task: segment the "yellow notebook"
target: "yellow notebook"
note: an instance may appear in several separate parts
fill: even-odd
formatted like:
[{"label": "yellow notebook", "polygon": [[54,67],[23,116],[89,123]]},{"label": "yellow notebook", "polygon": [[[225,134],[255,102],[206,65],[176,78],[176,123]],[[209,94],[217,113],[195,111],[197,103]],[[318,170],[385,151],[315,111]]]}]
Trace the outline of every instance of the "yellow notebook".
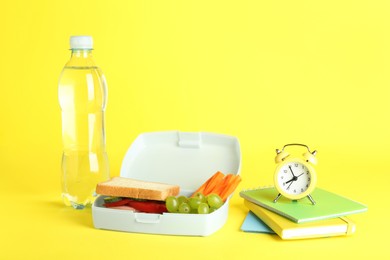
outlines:
[{"label": "yellow notebook", "polygon": [[354,233],[356,228],[355,224],[347,217],[341,217],[313,222],[298,224],[286,218],[253,203],[245,199],[244,202],[245,206],[251,211],[283,239],[300,239],[335,236],[349,235]]}]

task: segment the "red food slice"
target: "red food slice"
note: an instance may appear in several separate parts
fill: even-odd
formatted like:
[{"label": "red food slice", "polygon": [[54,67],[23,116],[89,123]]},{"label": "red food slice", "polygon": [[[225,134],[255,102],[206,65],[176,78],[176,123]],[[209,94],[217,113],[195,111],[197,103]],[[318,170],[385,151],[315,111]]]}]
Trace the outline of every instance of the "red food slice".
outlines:
[{"label": "red food slice", "polygon": [[114,209],[125,210],[136,211],[135,209],[129,206],[125,205],[123,206],[119,206],[111,207],[109,208]]},{"label": "red food slice", "polygon": [[156,213],[161,214],[168,211],[167,210],[167,209],[164,202],[148,201],[141,201],[131,200],[126,204],[131,207],[141,212],[150,213]]},{"label": "red food slice", "polygon": [[132,200],[128,199],[123,199],[118,201],[117,201],[103,204],[103,206],[110,208],[113,207],[121,206],[125,205],[130,201]]}]

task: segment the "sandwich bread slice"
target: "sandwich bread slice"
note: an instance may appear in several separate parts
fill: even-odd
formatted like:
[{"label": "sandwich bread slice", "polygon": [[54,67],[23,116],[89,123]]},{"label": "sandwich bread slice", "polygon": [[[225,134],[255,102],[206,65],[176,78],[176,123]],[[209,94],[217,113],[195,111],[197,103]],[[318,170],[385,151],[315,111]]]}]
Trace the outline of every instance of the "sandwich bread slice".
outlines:
[{"label": "sandwich bread slice", "polygon": [[97,194],[116,197],[125,197],[137,199],[152,200],[164,201],[168,196],[177,196],[180,191],[180,187],[176,185],[154,182],[150,182],[133,179],[129,178],[119,177],[114,177],[108,181],[102,182],[97,184],[96,191]]}]

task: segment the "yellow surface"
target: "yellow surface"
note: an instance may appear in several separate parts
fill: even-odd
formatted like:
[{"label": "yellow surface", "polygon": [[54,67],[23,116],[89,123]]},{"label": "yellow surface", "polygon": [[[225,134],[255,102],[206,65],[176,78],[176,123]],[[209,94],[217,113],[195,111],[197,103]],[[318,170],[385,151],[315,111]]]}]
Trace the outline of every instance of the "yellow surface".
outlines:
[{"label": "yellow surface", "polygon": [[[46,1],[4,1],[1,6],[0,71],[1,75],[0,182],[1,207],[0,222],[0,259],[128,259],[138,257],[145,259],[234,259],[282,259],[343,258],[388,257],[389,210],[390,78],[390,1],[254,1]],[[95,58],[107,77],[109,92],[107,112],[107,146],[112,176],[118,175],[122,159],[128,147],[139,133],[164,130],[207,131],[238,136],[242,146],[242,182],[239,189],[272,183],[275,149],[292,142],[301,142],[318,151],[318,186],[350,197],[368,205],[368,212],[353,217],[358,229],[353,236],[299,241],[283,241],[272,235],[242,233],[239,229],[247,211],[236,191],[231,203],[228,220],[224,227],[210,237],[183,237],[135,234],[97,230],[92,227],[91,210],[77,211],[63,206],[60,197],[61,122],[57,94],[57,82],[61,69],[69,57],[69,36],[74,34],[91,34],[95,43]]]}]

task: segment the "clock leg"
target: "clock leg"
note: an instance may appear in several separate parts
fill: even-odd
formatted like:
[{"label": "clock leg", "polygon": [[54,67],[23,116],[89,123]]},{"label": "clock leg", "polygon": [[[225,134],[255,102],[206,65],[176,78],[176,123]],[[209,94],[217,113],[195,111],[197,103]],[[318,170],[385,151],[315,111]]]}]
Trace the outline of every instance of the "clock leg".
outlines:
[{"label": "clock leg", "polygon": [[310,194],[307,196],[313,205],[317,204],[316,203]]},{"label": "clock leg", "polygon": [[275,199],[273,201],[275,204],[277,201],[281,196],[280,192]]}]

